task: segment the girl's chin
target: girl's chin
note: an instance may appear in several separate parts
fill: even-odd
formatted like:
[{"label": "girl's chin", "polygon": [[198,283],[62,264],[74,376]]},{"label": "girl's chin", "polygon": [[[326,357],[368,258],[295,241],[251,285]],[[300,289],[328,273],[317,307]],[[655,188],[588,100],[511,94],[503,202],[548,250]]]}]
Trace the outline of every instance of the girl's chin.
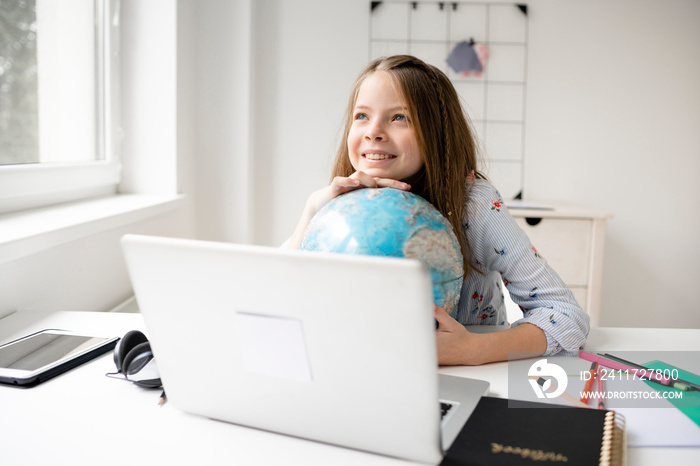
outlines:
[{"label": "girl's chin", "polygon": [[375,178],[398,180],[397,176],[393,173],[375,169],[368,168],[370,169],[365,169],[361,171],[363,171],[369,175]]},{"label": "girl's chin", "polygon": [[373,177],[387,178],[392,172],[377,167],[366,164],[359,164],[353,168],[357,171],[361,171]]}]

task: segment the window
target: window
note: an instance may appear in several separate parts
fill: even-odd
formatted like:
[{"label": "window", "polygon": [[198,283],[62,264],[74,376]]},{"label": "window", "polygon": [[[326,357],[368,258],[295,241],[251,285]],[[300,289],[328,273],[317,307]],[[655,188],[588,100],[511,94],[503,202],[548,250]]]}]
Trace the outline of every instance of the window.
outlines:
[{"label": "window", "polygon": [[118,41],[119,21],[118,0],[11,0],[3,2],[0,12],[0,213],[9,212],[83,198],[115,193],[119,178],[117,130],[119,121],[118,95]]}]

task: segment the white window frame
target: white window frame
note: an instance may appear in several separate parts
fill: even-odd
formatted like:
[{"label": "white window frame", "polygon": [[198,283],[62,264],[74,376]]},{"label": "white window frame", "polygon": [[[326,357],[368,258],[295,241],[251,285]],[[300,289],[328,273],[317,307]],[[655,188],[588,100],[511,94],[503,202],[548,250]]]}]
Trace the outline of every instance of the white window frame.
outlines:
[{"label": "white window frame", "polygon": [[[145,1],[139,0],[110,0],[120,19],[116,33],[120,45],[119,96],[122,128],[108,144],[119,145],[122,165],[120,182],[116,194],[16,212],[0,214],[0,265],[26,258],[62,245],[118,229],[143,233],[142,227],[167,213],[167,225],[179,234],[194,235],[193,226],[182,220],[192,214],[187,195],[181,193],[178,179],[177,106],[177,24],[178,1],[174,0]],[[97,172],[89,174],[85,171],[80,178],[99,177]],[[0,190],[5,186],[0,179]]]},{"label": "white window frame", "polygon": [[119,107],[119,43],[119,0],[95,0],[96,15],[102,18],[101,25],[106,29],[98,31],[96,47],[100,48],[97,79],[98,103],[97,139],[101,147],[96,147],[101,159],[89,162],[71,163],[24,164],[0,166],[0,214],[19,211],[100,196],[114,195],[121,180],[121,169],[119,153],[120,132]]}]

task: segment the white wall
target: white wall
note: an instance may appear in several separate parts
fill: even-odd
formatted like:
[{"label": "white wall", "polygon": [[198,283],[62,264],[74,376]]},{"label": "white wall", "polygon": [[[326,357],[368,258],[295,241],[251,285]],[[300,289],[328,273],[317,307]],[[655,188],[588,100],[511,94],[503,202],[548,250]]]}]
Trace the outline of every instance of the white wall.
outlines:
[{"label": "white wall", "polygon": [[369,3],[364,1],[312,0],[296,1],[264,0],[255,2],[254,63],[255,100],[254,115],[255,210],[254,241],[263,244],[279,245],[292,234],[309,192],[328,183],[332,156],[335,152],[350,88],[367,61],[369,15]]},{"label": "white wall", "polygon": [[35,313],[58,311],[104,311],[109,310],[128,298],[133,294],[127,275],[118,240],[126,233],[172,236],[186,236],[189,222],[182,212],[160,215],[147,221],[85,237],[14,261],[0,263],[0,317],[14,312]]},{"label": "white wall", "polygon": [[197,198],[196,224],[199,237],[208,240],[252,242],[251,224],[252,180],[251,141],[252,121],[250,115],[252,111],[251,56],[254,52],[252,46],[252,0],[208,0],[204,1],[183,0],[179,2],[181,28],[192,27],[192,33],[186,37],[180,32],[181,47],[192,47],[187,61],[180,64],[178,78],[184,72],[191,77],[190,86],[186,86],[193,102],[193,113],[181,120],[194,132],[196,142],[189,162],[196,177],[196,190],[187,194]]},{"label": "white wall", "polygon": [[[700,280],[700,210],[694,205],[700,198],[700,184],[691,179],[700,173],[700,142],[695,128],[700,127],[700,3],[690,0],[620,0],[616,1],[530,0],[525,193],[531,199],[555,199],[573,202],[613,213],[607,229],[601,326],[700,327],[700,314],[696,310],[691,284]],[[368,57],[369,2],[339,0],[255,1],[254,46],[255,117],[254,121],[255,205],[254,242],[279,245],[292,231],[308,193],[326,182],[349,89]]]},{"label": "white wall", "polygon": [[700,327],[700,315],[692,288],[700,279],[700,211],[695,204],[700,200],[700,184],[695,179],[700,173],[700,85],[700,2],[689,0],[656,1],[646,0],[563,2],[544,0],[531,2],[526,182],[526,193],[535,198],[557,198],[612,212],[615,216],[608,222],[604,268],[601,325],[623,326]]}]

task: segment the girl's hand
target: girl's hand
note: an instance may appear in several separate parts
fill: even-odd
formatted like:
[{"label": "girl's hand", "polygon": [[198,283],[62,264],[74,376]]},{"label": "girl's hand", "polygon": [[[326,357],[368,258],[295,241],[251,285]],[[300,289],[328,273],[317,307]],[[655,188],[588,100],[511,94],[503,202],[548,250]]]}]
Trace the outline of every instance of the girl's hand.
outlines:
[{"label": "girl's hand", "polygon": [[332,181],[330,185],[315,192],[310,196],[307,202],[306,209],[312,216],[326,204],[331,200],[340,195],[357,189],[364,188],[391,187],[404,190],[409,190],[411,186],[403,182],[391,179],[373,177],[361,171],[357,171],[348,177],[335,177]]},{"label": "girl's hand", "polygon": [[409,184],[399,181],[391,179],[373,177],[361,171],[357,171],[348,177],[336,177],[332,180],[331,184],[311,194],[307,201],[301,218],[293,235],[288,244],[290,248],[298,249],[305,231],[311,219],[323,206],[336,197],[340,195],[358,189],[365,188],[390,187],[408,191],[411,187]]},{"label": "girl's hand", "polygon": [[468,332],[465,327],[454,319],[441,307],[434,305],[434,316],[439,325],[436,331],[436,335],[438,358],[438,365],[456,365],[475,364],[476,362],[470,360],[470,342],[479,335]]}]

